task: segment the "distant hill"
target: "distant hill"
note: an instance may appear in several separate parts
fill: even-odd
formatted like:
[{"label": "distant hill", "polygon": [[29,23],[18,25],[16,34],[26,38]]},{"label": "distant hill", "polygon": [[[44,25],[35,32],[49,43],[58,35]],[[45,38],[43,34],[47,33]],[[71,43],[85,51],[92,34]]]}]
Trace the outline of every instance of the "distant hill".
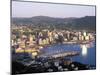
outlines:
[{"label": "distant hill", "polygon": [[71,29],[82,30],[80,29],[85,30],[96,30],[96,16],[87,16],[79,18],[73,18],[75,17],[71,18],[57,18],[45,16],[34,16],[36,17],[26,18],[12,18],[12,24],[19,25],[30,25],[34,27],[45,28],[50,28],[65,29],[69,29],[69,28]]}]

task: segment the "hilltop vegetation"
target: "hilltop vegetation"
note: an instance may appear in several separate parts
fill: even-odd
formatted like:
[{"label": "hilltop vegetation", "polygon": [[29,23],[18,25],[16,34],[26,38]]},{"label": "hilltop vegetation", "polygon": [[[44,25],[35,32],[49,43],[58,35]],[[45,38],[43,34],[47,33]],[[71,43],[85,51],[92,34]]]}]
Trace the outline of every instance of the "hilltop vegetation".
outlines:
[{"label": "hilltop vegetation", "polygon": [[17,25],[25,25],[32,26],[38,28],[46,28],[49,29],[47,28],[55,29],[53,28],[62,29],[68,29],[83,30],[90,30],[95,31],[96,29],[96,16],[87,16],[79,18],[74,17],[72,18],[56,18],[45,16],[34,16],[36,17],[24,18],[12,18],[12,24]]}]

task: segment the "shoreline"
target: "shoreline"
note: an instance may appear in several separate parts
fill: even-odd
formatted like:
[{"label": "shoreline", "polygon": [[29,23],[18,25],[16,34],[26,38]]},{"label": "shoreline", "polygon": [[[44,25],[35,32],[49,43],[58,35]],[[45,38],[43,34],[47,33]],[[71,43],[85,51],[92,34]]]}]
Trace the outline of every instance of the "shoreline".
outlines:
[{"label": "shoreline", "polygon": [[[92,70],[96,69],[96,66],[95,65],[83,64],[79,62],[73,61],[72,62],[68,61],[66,63],[62,62],[63,63],[59,64],[59,66],[53,64],[57,61],[54,62],[50,61],[51,62],[47,62],[41,63],[42,62],[37,62],[37,65],[35,62],[27,66],[21,63],[22,62],[12,61],[12,68],[13,72],[12,70],[13,74],[17,74],[30,73],[41,73],[45,72],[43,73],[50,72],[57,72],[70,71],[86,70]],[[48,65],[44,65],[47,63],[48,63]],[[17,65],[17,69],[16,67]],[[52,66],[49,66],[50,65]],[[61,67],[63,68],[60,68]]]}]

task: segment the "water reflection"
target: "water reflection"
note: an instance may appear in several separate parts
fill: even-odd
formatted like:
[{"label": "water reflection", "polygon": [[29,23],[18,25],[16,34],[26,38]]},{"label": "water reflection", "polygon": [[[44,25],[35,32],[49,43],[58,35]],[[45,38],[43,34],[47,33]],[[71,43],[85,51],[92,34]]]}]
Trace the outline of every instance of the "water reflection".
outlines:
[{"label": "water reflection", "polygon": [[88,53],[89,48],[94,47],[93,42],[86,44],[84,44],[80,45],[82,52],[81,50],[82,56],[86,56]]},{"label": "water reflection", "polygon": [[42,55],[51,55],[56,53],[60,54],[59,53],[67,51],[77,51],[81,52],[80,55],[73,57],[73,61],[76,61],[84,64],[88,64],[95,65],[95,47],[96,49],[95,41],[91,42],[82,44],[57,44],[50,46],[45,47],[42,49],[40,50],[44,52],[43,53]]},{"label": "water reflection", "polygon": [[88,51],[87,45],[81,45],[82,51],[82,55],[85,56],[87,55]]}]

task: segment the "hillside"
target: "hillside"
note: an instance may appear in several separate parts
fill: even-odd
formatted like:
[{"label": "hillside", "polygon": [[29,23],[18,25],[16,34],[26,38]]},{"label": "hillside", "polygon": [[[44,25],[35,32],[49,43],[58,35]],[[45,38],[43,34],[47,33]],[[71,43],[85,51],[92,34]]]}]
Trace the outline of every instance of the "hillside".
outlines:
[{"label": "hillside", "polygon": [[71,18],[56,18],[45,16],[34,16],[36,17],[24,18],[12,18],[12,24],[19,25],[28,25],[29,26],[30,25],[34,27],[45,28],[51,28],[64,29],[68,29],[71,28],[69,29],[83,30],[94,30],[92,31],[96,30],[96,16],[87,16],[79,18],[73,18],[75,17]]}]

